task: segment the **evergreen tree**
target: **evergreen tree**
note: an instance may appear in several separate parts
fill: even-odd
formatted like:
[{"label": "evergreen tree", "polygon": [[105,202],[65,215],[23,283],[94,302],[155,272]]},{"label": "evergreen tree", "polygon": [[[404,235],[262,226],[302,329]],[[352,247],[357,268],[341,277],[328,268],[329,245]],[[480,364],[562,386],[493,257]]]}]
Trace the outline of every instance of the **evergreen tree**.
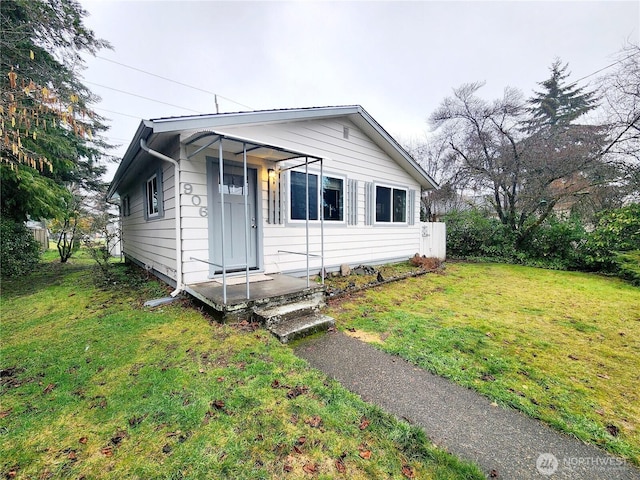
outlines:
[{"label": "evergreen tree", "polygon": [[102,48],[109,48],[108,43],[95,37],[93,32],[84,26],[83,21],[86,13],[76,0],[2,0],[0,12],[0,146],[1,214],[20,222],[30,215],[36,218],[53,218],[61,214],[70,197],[68,185],[73,184],[89,190],[96,188],[105,169],[103,162],[105,149],[109,147],[100,137],[100,133],[106,130],[103,120],[91,107],[99,99],[80,81],[79,70],[85,65],[81,54],[94,54]]},{"label": "evergreen tree", "polygon": [[593,91],[586,91],[584,87],[579,87],[574,83],[566,83],[570,73],[567,72],[568,64],[562,65],[560,60],[556,59],[551,66],[551,77],[544,81],[538,83],[542,88],[542,92],[534,91],[534,96],[528,100],[529,107],[528,111],[531,117],[526,126],[528,131],[536,131],[545,127],[566,126],[581,116],[597,107],[597,100]]}]

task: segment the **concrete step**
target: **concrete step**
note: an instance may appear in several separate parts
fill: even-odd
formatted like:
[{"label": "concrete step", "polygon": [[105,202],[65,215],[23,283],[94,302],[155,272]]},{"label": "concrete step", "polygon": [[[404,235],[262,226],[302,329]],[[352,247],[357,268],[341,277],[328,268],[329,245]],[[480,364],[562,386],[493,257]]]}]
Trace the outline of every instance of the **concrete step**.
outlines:
[{"label": "concrete step", "polygon": [[282,343],[287,343],[292,340],[320,331],[324,331],[335,325],[335,320],[331,317],[318,313],[312,313],[304,316],[290,318],[281,322],[268,325],[267,329],[273,333]]},{"label": "concrete step", "polygon": [[269,306],[262,308],[255,308],[253,318],[257,321],[263,323],[268,327],[271,325],[279,323],[293,318],[310,315],[316,311],[322,306],[321,298],[313,297],[308,298],[290,303],[273,306]]}]

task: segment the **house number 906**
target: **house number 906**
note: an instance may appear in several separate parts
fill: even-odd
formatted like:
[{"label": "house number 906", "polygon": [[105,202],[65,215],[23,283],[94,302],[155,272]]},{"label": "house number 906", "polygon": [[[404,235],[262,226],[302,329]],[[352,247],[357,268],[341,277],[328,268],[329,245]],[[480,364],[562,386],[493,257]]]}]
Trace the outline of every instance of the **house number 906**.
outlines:
[{"label": "house number 906", "polygon": [[[192,205],[199,206],[199,215],[202,217],[207,217],[207,207],[201,206],[202,200],[199,195],[192,195],[191,198]],[[185,183],[183,186],[183,192],[187,195],[191,195],[193,191],[193,186],[189,183]]]}]

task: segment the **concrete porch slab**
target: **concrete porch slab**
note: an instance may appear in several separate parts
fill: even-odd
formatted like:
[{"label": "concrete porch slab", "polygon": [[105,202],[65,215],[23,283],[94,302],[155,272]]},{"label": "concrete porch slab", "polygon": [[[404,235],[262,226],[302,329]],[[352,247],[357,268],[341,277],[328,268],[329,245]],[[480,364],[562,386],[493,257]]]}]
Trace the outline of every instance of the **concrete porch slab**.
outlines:
[{"label": "concrete porch slab", "polygon": [[246,299],[246,284],[227,285],[227,300],[226,305],[223,299],[223,286],[216,281],[205,282],[186,286],[185,291],[194,297],[213,308],[221,316],[223,321],[250,320],[255,308],[273,307],[314,297],[320,297],[324,302],[324,285],[310,281],[308,288],[306,279],[279,274],[269,274],[272,280],[250,283],[250,298]]}]

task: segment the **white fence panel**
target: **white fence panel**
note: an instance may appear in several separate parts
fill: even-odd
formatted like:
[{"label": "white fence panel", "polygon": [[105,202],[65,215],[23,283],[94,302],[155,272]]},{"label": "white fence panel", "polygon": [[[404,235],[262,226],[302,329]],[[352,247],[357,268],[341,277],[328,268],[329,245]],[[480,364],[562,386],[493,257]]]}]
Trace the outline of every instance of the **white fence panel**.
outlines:
[{"label": "white fence panel", "polygon": [[446,225],[442,222],[421,222],[421,251],[418,253],[427,257],[435,257],[441,260],[446,260]]}]

